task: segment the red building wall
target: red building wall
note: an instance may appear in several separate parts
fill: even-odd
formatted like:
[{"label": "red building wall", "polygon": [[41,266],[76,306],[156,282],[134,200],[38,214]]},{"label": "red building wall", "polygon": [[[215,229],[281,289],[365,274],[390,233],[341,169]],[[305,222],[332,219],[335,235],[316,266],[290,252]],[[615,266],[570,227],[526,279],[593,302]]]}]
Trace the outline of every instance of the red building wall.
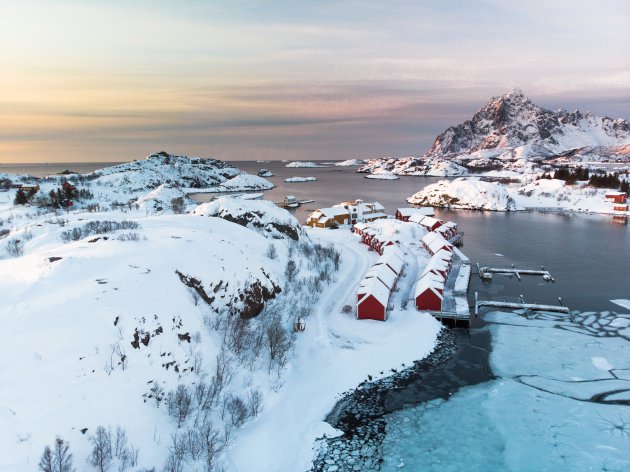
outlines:
[{"label": "red building wall", "polygon": [[442,307],[442,302],[436,294],[430,290],[426,290],[417,297],[416,298],[416,307],[418,310],[422,310],[441,311]]},{"label": "red building wall", "polygon": [[371,319],[381,321],[386,321],[386,309],[376,298],[370,295],[357,305],[357,319]]}]

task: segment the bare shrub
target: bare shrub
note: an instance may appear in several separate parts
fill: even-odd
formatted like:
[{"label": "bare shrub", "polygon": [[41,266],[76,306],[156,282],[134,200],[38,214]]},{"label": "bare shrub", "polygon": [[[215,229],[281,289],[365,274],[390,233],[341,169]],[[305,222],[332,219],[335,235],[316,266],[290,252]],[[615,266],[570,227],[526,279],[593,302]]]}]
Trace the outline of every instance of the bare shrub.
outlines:
[{"label": "bare shrub", "polygon": [[272,243],[271,243],[268,248],[266,252],[266,256],[271,260],[276,259],[277,255],[277,251],[275,245]]},{"label": "bare shrub", "polygon": [[173,212],[177,214],[181,214],[185,212],[185,201],[183,197],[177,197],[172,199],[171,200],[171,208]]},{"label": "bare shrub", "polygon": [[21,257],[24,253],[24,246],[21,240],[17,239],[12,239],[6,243],[6,250],[9,255],[13,257]]}]

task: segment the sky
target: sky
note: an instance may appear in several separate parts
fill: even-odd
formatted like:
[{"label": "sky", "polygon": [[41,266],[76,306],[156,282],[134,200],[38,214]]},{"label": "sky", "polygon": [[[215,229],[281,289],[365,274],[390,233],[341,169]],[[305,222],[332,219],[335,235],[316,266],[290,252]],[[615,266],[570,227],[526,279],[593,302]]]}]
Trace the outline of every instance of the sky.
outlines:
[{"label": "sky", "polygon": [[137,159],[158,151],[231,160],[292,159],[339,159],[420,155],[427,151],[439,131],[465,120],[490,99],[517,86],[542,107],[589,110],[597,114],[630,119],[630,3],[626,0],[542,0],[288,1],[202,1],[0,0],[0,163],[122,161]]}]

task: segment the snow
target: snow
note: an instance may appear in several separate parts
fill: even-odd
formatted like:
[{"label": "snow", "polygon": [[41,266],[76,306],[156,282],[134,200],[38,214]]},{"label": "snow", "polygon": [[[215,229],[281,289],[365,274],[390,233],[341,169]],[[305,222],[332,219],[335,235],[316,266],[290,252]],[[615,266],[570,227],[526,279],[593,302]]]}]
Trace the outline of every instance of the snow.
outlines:
[{"label": "snow", "polygon": [[590,358],[594,366],[599,369],[602,370],[608,371],[614,369],[614,366],[604,357],[599,356],[595,356]]},{"label": "snow", "polygon": [[148,214],[161,213],[172,213],[171,203],[173,199],[181,198],[185,204],[192,204],[191,200],[187,196],[180,188],[175,188],[166,184],[162,184],[154,190],[138,199],[136,203],[139,205],[140,210]]},{"label": "snow", "polygon": [[544,179],[522,184],[506,184],[485,181],[478,178],[459,178],[451,181],[443,180],[425,187],[406,200],[410,203],[464,209],[476,209],[498,211],[512,211],[536,209],[615,214],[628,214],[628,212],[618,212],[613,210],[614,204],[605,201],[606,190],[591,188],[581,184],[569,186],[564,181],[555,179]]},{"label": "snow", "polygon": [[327,167],[327,166],[313,162],[309,161],[295,161],[285,165],[287,166],[284,167],[291,168],[314,168]]},{"label": "snow", "polygon": [[[312,458],[313,441],[323,434],[335,434],[323,419],[341,393],[353,388],[370,375],[420,359],[432,351],[441,325],[430,316],[413,311],[393,310],[387,322],[356,321],[353,314],[341,314],[344,304],[356,305],[356,291],[361,279],[378,257],[349,232],[309,229],[307,238],[296,219],[269,201],[224,197],[190,209],[188,214],[174,215],[158,207],[188,192],[170,178],[179,174],[169,171],[170,184],[157,171],[167,157],[161,156],[103,173],[109,183],[91,187],[112,201],[133,198],[133,205],[89,213],[79,208],[61,213],[37,215],[31,207],[13,208],[12,235],[33,234],[24,244],[25,255],[11,259],[0,253],[0,344],[8,355],[0,357],[0,385],[11,385],[11,389],[0,389],[0,470],[34,470],[44,447],[58,435],[69,442],[79,471],[90,449],[88,438],[99,425],[125,428],[131,442],[140,449],[140,468],[162,468],[176,427],[163,404],[158,408],[153,399],[144,401],[152,385],[160,385],[166,393],[181,384],[191,385],[200,379],[188,369],[197,354],[205,372],[213,372],[222,339],[206,320],[244,310],[243,293],[257,284],[261,291],[276,292],[277,301],[292,304],[291,294],[285,291],[285,267],[296,244],[290,234],[296,233],[303,245],[312,240],[334,245],[342,253],[341,266],[331,285],[325,285],[307,320],[307,330],[299,335],[285,370],[269,375],[263,365],[237,367],[227,392],[242,395],[256,387],[264,394],[263,414],[234,431],[233,443],[221,461],[229,471],[305,470]],[[124,230],[63,243],[60,234],[95,220],[132,221],[139,224],[132,239]],[[424,231],[394,219],[372,223],[383,235],[414,243]],[[225,166],[227,176],[217,177],[224,189],[236,184],[242,189],[257,180]],[[212,302],[207,304],[182,283],[182,276],[194,277]],[[135,330],[151,334],[147,345],[131,346]],[[122,347],[127,358],[125,370],[114,360],[113,345]],[[295,251],[293,257],[304,275],[315,274]],[[152,181],[141,177],[143,165],[155,166]],[[186,168],[192,160],[168,158]],[[278,253],[274,259],[267,256],[271,243]],[[190,343],[178,337],[187,333],[194,339]],[[0,217],[10,209],[0,206]]]},{"label": "snow", "polygon": [[308,182],[317,181],[318,179],[314,177],[303,177],[295,176],[285,179],[284,178],[284,182],[291,183]]},{"label": "snow", "polygon": [[392,173],[386,172],[382,172],[380,173],[370,174],[366,176],[366,178],[376,180],[398,180],[400,177]]},{"label": "snow", "polygon": [[365,164],[365,161],[358,159],[350,159],[341,162],[335,163],[335,166],[349,167],[350,166],[360,166]]},{"label": "snow", "polygon": [[630,310],[630,300],[626,299],[614,299],[616,300],[611,300],[611,302],[629,310]]}]

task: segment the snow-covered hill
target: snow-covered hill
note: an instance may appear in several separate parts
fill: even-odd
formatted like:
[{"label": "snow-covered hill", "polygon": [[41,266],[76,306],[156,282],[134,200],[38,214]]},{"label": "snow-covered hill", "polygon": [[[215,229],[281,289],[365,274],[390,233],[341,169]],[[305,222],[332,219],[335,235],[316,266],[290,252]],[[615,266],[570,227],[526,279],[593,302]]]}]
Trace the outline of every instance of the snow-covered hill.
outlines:
[{"label": "snow-covered hill", "polygon": [[[494,97],[468,120],[460,124],[448,128],[436,137],[433,145],[425,155],[418,157],[371,159],[358,172],[372,172],[383,169],[402,175],[459,176],[490,171],[513,170],[523,173],[530,167],[545,164],[597,163],[606,162],[630,164],[630,124],[627,120],[595,116],[588,112],[559,110],[550,111],[536,105],[521,91],[515,89],[499,97]],[[523,161],[532,164],[524,166]]]},{"label": "snow-covered hill", "polygon": [[551,179],[544,179],[507,184],[470,177],[464,177],[451,180],[443,180],[427,186],[406,200],[418,205],[464,209],[501,211],[534,210],[552,210],[626,215],[630,212],[614,211],[614,204],[605,200],[605,190],[588,187],[585,182],[569,185],[563,180]]}]

